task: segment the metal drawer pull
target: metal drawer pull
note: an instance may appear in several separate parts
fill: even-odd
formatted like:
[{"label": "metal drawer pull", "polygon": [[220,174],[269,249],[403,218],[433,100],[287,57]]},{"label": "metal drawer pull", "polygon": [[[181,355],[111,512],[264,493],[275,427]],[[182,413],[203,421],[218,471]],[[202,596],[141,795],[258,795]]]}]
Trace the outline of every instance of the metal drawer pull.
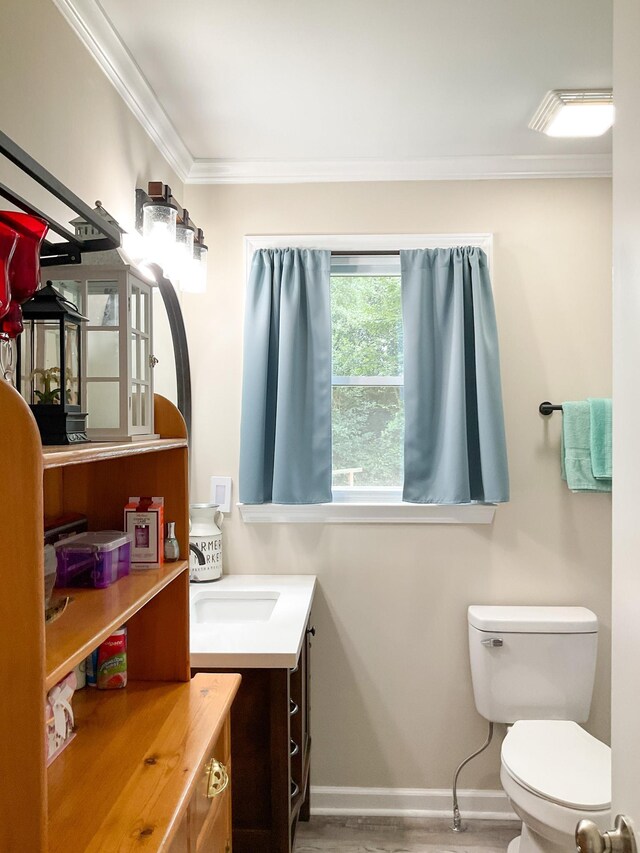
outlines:
[{"label": "metal drawer pull", "polygon": [[299,787],[295,781],[291,780],[291,797],[292,799],[296,797],[299,793]]},{"label": "metal drawer pull", "polygon": [[299,709],[299,707],[291,698],[290,703],[290,716],[294,716],[298,713]]},{"label": "metal drawer pull", "polygon": [[310,626],[312,627],[307,628],[307,634],[311,635],[311,636],[315,637],[316,633],[316,629],[315,626]]},{"label": "metal drawer pull", "polygon": [[481,640],[481,644],[488,647],[493,648],[503,647],[504,643],[502,638],[491,638],[489,639],[485,639]]},{"label": "metal drawer pull", "polygon": [[292,675],[298,672],[299,668],[298,664],[296,664],[292,669],[291,667],[289,671]]},{"label": "metal drawer pull", "polygon": [[299,747],[297,743],[292,739],[291,738],[290,745],[291,743],[290,752],[290,757],[292,757],[296,756],[299,752]]},{"label": "metal drawer pull", "polygon": [[221,794],[229,786],[229,776],[223,764],[212,758],[205,767],[205,771],[207,775],[207,798],[212,799]]}]

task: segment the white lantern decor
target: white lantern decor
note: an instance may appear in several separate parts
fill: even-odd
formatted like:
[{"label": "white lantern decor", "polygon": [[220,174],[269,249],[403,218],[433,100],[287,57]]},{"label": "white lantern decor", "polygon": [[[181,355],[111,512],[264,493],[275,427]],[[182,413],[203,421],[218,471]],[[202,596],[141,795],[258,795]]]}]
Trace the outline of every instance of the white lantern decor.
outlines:
[{"label": "white lantern decor", "polygon": [[[82,254],[82,264],[46,267],[42,274],[67,298],[71,299],[88,319],[82,328],[82,344],[86,370],[86,386],[87,435],[91,441],[132,441],[156,437],[153,428],[153,367],[156,361],[153,355],[152,301],[152,282],[119,248],[109,251]],[[73,220],[77,235],[86,239],[94,236],[86,233],[86,221]],[[114,221],[99,204],[99,211]]]}]

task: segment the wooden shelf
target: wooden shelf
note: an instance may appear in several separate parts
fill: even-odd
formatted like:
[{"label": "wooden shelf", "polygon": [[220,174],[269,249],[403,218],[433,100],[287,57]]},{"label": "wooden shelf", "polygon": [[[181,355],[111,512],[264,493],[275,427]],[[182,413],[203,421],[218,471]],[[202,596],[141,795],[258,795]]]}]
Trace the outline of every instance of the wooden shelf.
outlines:
[{"label": "wooden shelf", "polygon": [[104,442],[91,442],[75,446],[51,446],[43,447],[43,464],[46,469],[89,463],[123,457],[187,447],[188,443],[186,438],[166,438],[162,439],[144,440],[129,442],[110,443]]},{"label": "wooden shelf", "polygon": [[187,683],[132,682],[124,690],[104,691],[88,688],[76,693],[72,701],[78,733],[73,741],[48,769],[49,853],[66,853],[83,850],[87,853],[106,853],[161,849],[176,829],[180,814],[194,789],[203,757],[214,744],[240,683],[240,676],[199,674]]},{"label": "wooden shelf", "polygon": [[157,569],[132,570],[131,574],[105,589],[89,589],[71,588],[64,590],[56,590],[56,594],[69,595],[73,598],[60,618],[46,626],[45,635],[46,656],[45,661],[45,690],[47,691],[69,672],[108,636],[120,627],[161,590],[188,568],[188,561],[182,560],[168,563]]}]

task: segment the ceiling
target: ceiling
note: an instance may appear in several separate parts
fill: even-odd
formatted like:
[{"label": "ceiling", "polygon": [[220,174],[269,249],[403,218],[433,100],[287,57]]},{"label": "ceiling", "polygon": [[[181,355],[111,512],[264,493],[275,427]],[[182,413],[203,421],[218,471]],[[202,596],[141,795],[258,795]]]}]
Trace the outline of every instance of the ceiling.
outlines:
[{"label": "ceiling", "polygon": [[310,179],[362,177],[435,177],[466,169],[487,172],[598,174],[610,169],[611,133],[592,140],[552,139],[528,129],[527,124],[545,93],[552,88],[609,87],[612,82],[612,0],[260,0],[100,0],[54,0],[62,11],[80,17],[103,52],[92,50],[105,69],[110,61],[124,84],[129,102],[135,100],[190,180]]}]

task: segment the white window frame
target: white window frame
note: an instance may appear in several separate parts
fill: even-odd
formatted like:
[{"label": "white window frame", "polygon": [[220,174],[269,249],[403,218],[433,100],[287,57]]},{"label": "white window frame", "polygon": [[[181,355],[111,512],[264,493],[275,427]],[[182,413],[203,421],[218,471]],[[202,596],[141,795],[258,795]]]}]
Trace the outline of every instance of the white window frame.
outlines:
[{"label": "white window frame", "polygon": [[[401,498],[401,488],[333,488],[333,503],[304,505],[265,504],[260,505],[238,504],[244,522],[254,523],[348,523],[491,524],[495,514],[496,504],[445,505],[404,503]],[[333,252],[354,250],[358,252],[385,251],[393,252],[404,249],[430,249],[472,245],[481,248],[487,256],[490,272],[493,272],[493,235],[489,233],[453,233],[447,234],[325,235],[251,235],[244,238],[246,280],[248,281],[254,252],[261,249],[292,248],[308,248],[327,249]]]}]

